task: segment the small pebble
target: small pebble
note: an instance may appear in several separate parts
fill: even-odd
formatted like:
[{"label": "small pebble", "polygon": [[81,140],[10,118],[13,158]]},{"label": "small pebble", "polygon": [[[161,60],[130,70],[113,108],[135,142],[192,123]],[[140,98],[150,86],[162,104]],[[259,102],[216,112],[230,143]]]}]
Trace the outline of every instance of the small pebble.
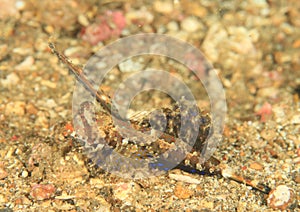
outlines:
[{"label": "small pebble", "polygon": [[20,64],[18,64],[15,68],[16,70],[21,71],[27,70],[31,68],[31,67],[34,63],[35,61],[33,57],[31,56],[26,57]]},{"label": "small pebble", "polygon": [[199,180],[186,175],[176,174],[169,174],[169,176],[171,179],[175,179],[174,180],[183,182],[193,184],[199,184],[202,182]]},{"label": "small pebble", "polygon": [[266,87],[264,88],[260,88],[257,92],[257,96],[267,98],[276,98],[278,94],[278,89],[273,87]]},{"label": "small pebble", "polygon": [[76,198],[76,196],[72,195],[68,195],[64,190],[60,196],[56,196],[55,199],[65,200],[72,199]]},{"label": "small pebble", "polygon": [[203,27],[202,23],[196,18],[194,17],[189,17],[185,18],[181,23],[181,26],[183,30],[190,33],[195,32]]},{"label": "small pebble", "polygon": [[260,34],[259,33],[257,29],[253,29],[248,32],[249,34],[249,36],[252,42],[257,42],[259,39]]},{"label": "small pebble", "polygon": [[190,15],[193,15],[198,17],[203,18],[207,15],[207,8],[198,3],[200,2],[198,1],[185,1],[181,3],[181,6],[182,8],[185,12],[186,13]]},{"label": "small pebble", "polygon": [[300,114],[296,114],[292,116],[291,120],[291,124],[300,124]]},{"label": "small pebble", "polygon": [[[203,42],[202,47],[204,51],[205,54],[211,62],[215,62],[219,60],[219,56],[220,52],[219,45],[223,44],[225,40],[228,40],[228,33],[224,28],[223,26],[217,23],[210,25],[209,29],[206,34],[205,39]],[[234,59],[234,64],[236,64],[236,62]]]},{"label": "small pebble", "polygon": [[176,21],[172,21],[167,24],[167,28],[170,32],[171,31],[175,32],[179,30],[179,26],[177,22]]},{"label": "small pebble", "polygon": [[39,200],[43,200],[51,198],[53,196],[56,189],[55,189],[54,185],[50,184],[45,185],[41,184],[35,184],[34,186],[33,184],[30,194],[34,199]]},{"label": "small pebble", "polygon": [[[29,54],[32,54],[32,49],[30,48],[17,47],[15,48],[11,51],[14,51],[12,52],[16,54],[25,56]],[[28,57],[30,57],[29,55]]]},{"label": "small pebble", "polygon": [[294,202],[294,197],[295,195],[293,190],[285,185],[279,185],[269,193],[267,200],[268,205],[272,208],[275,209],[285,210],[286,209]]},{"label": "small pebble", "polygon": [[102,179],[96,178],[91,178],[89,182],[89,184],[93,187],[98,188],[102,188],[105,184],[105,183]]},{"label": "small pebble", "polygon": [[25,102],[21,101],[18,101],[14,102],[9,102],[6,106],[5,111],[5,115],[14,115],[23,116],[25,113]]},{"label": "small pebble", "polygon": [[1,180],[7,177],[8,175],[8,173],[2,168],[0,168],[0,180]]},{"label": "small pebble", "polygon": [[293,163],[298,164],[300,164],[300,157],[297,157],[293,159]]},{"label": "small pebble", "polygon": [[290,35],[294,33],[295,32],[293,27],[291,25],[287,23],[283,23],[280,27],[280,31],[281,29],[285,34]]},{"label": "small pebble", "polygon": [[49,108],[53,108],[57,107],[57,104],[54,99],[47,99],[46,102],[47,107]]},{"label": "small pebble", "polygon": [[259,8],[264,8],[268,6],[268,2],[267,4],[266,0],[252,0],[251,3],[251,5],[256,7]]},{"label": "small pebble", "polygon": [[90,24],[86,16],[82,14],[81,13],[78,17],[78,21],[81,25],[86,27]]},{"label": "small pebble", "polygon": [[57,88],[56,87],[57,83],[47,80],[41,80],[41,85],[43,85],[53,89]]},{"label": "small pebble", "polygon": [[48,112],[49,111],[38,111],[37,115],[37,119],[35,120],[35,124],[38,126],[46,129],[49,128],[49,120],[50,116]]},{"label": "small pebble", "polygon": [[18,10],[17,10],[15,1],[11,0],[1,0],[0,3],[1,12],[0,13],[0,19],[4,19],[10,17],[19,17],[19,15]]},{"label": "small pebble", "polygon": [[263,170],[263,167],[260,163],[254,162],[250,164],[250,168],[256,170]]},{"label": "small pebble", "polygon": [[23,178],[26,178],[28,176],[28,172],[25,170],[21,172],[23,173],[21,174]]},{"label": "small pebble", "polygon": [[283,122],[286,118],[286,113],[283,107],[279,106],[274,106],[276,107],[272,107],[272,111],[274,114],[274,118],[277,123],[279,123]]},{"label": "small pebble", "polygon": [[55,29],[54,30],[53,26],[49,25],[46,25],[44,28],[45,31],[50,34],[53,34]]},{"label": "small pebble", "polygon": [[276,131],[273,129],[264,129],[260,134],[262,138],[263,138],[268,141],[271,141],[275,139],[276,137]]},{"label": "small pebble", "polygon": [[292,54],[289,52],[278,51],[274,53],[274,58],[276,62],[277,63],[281,64],[286,63],[288,63],[292,61]]},{"label": "small pebble", "polygon": [[74,56],[76,57],[82,53],[83,51],[84,53],[84,49],[80,46],[73,46],[75,47],[70,47],[65,50],[64,53],[67,57],[74,57]]},{"label": "small pebble", "polygon": [[174,190],[174,192],[175,196],[179,198],[180,199],[186,199],[191,197],[194,193],[193,191],[185,187],[180,183],[178,184],[177,184]]},{"label": "small pebble", "polygon": [[8,51],[7,52],[8,46],[7,44],[1,44],[0,47],[0,60],[1,60],[7,55]]},{"label": "small pebble", "polygon": [[8,200],[6,196],[1,194],[0,195],[0,203],[3,204],[7,203]]},{"label": "small pebble", "polygon": [[114,192],[114,196],[119,199],[129,203],[133,202],[134,196],[138,194],[140,190],[140,186],[137,184],[133,182],[129,183],[121,183],[117,184],[115,189]]},{"label": "small pebble", "polygon": [[293,48],[300,48],[300,39],[298,39],[294,41],[293,44]]},{"label": "small pebble", "polygon": [[214,209],[214,202],[206,201],[207,200],[202,200],[200,203],[201,207],[207,209],[209,211],[214,211],[211,209]]},{"label": "small pebble", "polygon": [[261,116],[261,122],[266,122],[269,117],[270,119],[270,117],[272,114],[272,105],[270,103],[266,102],[265,102],[263,106],[256,112],[256,114]]},{"label": "small pebble", "polygon": [[13,72],[6,76],[6,79],[1,79],[1,82],[2,86],[7,87],[9,87],[15,85],[19,83],[20,79],[17,74]]},{"label": "small pebble", "polygon": [[32,204],[32,203],[29,199],[24,196],[19,198],[18,197],[15,201],[15,204],[18,205],[22,206],[27,205],[27,206]]},{"label": "small pebble", "polygon": [[299,184],[300,182],[300,173],[297,173],[294,179],[295,182]]},{"label": "small pebble", "polygon": [[165,14],[170,14],[173,10],[173,5],[172,1],[162,1],[158,0],[160,1],[155,1],[153,7],[154,5],[154,10],[157,12]]},{"label": "small pebble", "polygon": [[255,52],[255,48],[252,42],[252,40],[250,36],[250,32],[244,27],[228,27],[228,31],[230,35],[229,39],[227,42],[228,47],[239,54],[247,55],[256,54]]},{"label": "small pebble", "polygon": [[28,103],[26,106],[26,113],[33,115],[36,115],[38,112],[39,111],[37,107],[32,103]]},{"label": "small pebble", "polygon": [[132,10],[127,12],[125,16],[126,16],[126,23],[132,23],[134,24],[137,20],[142,22],[143,24],[147,24],[151,23],[154,19],[154,15],[145,8],[141,8],[140,10]]},{"label": "small pebble", "polygon": [[19,0],[17,0],[15,3],[15,7],[19,10],[24,10],[26,6],[26,5],[25,1]]}]

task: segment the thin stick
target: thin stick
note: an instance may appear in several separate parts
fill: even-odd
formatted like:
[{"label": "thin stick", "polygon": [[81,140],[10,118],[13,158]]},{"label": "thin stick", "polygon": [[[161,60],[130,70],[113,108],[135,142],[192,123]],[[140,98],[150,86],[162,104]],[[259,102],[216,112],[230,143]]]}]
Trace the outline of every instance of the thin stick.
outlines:
[{"label": "thin stick", "polygon": [[265,185],[248,178],[238,175],[234,172],[232,170],[228,165],[224,164],[220,164],[221,174],[224,178],[227,178],[235,181],[242,184],[247,184],[245,185],[250,186],[253,188],[266,194],[270,194],[269,193],[271,190],[271,188]]}]

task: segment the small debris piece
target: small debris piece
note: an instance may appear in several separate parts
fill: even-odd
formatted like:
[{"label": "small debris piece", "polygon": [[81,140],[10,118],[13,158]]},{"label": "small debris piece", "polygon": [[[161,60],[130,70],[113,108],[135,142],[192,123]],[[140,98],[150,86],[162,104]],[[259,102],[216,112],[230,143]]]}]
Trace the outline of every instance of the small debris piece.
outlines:
[{"label": "small debris piece", "polygon": [[0,6],[1,10],[0,15],[0,19],[4,19],[8,17],[14,17],[18,18],[20,15],[16,6],[16,0],[3,0],[1,1],[0,2]]},{"label": "small debris piece", "polygon": [[140,24],[144,25],[145,24],[149,24],[153,22],[154,18],[153,14],[145,8],[144,7],[137,10],[131,10],[126,13],[126,22],[128,25],[132,24],[137,25],[135,24]]},{"label": "small debris piece", "polygon": [[300,183],[300,173],[297,173],[294,179],[294,180],[296,183]]},{"label": "small debris piece", "polygon": [[185,199],[190,198],[193,194],[194,192],[193,191],[189,189],[184,187],[180,182],[179,184],[177,184],[174,190],[174,192],[175,196],[179,198],[180,199]]},{"label": "small debris piece", "polygon": [[261,164],[257,162],[254,162],[250,164],[250,168],[252,169],[259,170],[263,170],[263,166]]},{"label": "small debris piece", "polygon": [[186,18],[182,21],[181,26],[184,31],[192,33],[192,32],[196,32],[198,30],[202,28],[202,24],[197,18],[193,17],[188,17]]},{"label": "small debris piece", "polygon": [[296,114],[292,116],[291,121],[292,124],[300,124],[300,114]]},{"label": "small debris piece", "polygon": [[266,102],[256,113],[256,114],[261,116],[261,122],[266,122],[267,118],[272,114],[272,107],[270,103]]},{"label": "small debris piece", "polygon": [[183,0],[181,1],[180,1],[182,9],[185,13],[190,15],[199,17],[200,18],[204,18],[206,16],[208,12],[206,7],[200,4],[196,1]]},{"label": "small debris piece", "polygon": [[201,182],[201,181],[195,178],[190,177],[190,176],[178,174],[169,174],[169,176],[171,179],[175,179],[174,180],[183,182],[193,184],[200,184]]},{"label": "small debris piece", "polygon": [[78,22],[83,26],[87,27],[89,25],[89,21],[87,17],[85,15],[81,14],[78,16]]},{"label": "small debris piece", "polygon": [[6,76],[6,79],[1,79],[1,81],[0,81],[3,87],[7,87],[11,86],[16,85],[19,83],[20,79],[17,74],[13,72]]},{"label": "small debris piece", "polygon": [[300,48],[300,39],[297,39],[297,40],[293,42],[293,48]]},{"label": "small debris piece", "polygon": [[0,168],[0,180],[1,180],[7,177],[8,175],[8,173],[2,168]]},{"label": "small debris piece", "polygon": [[12,115],[23,116],[25,113],[25,102],[21,101],[17,101],[13,102],[9,102],[6,106],[5,111],[5,115],[9,115],[8,116]]},{"label": "small debris piece", "polygon": [[41,85],[47,86],[49,88],[55,89],[57,84],[54,82],[49,81],[51,80],[41,80]]},{"label": "small debris piece", "polygon": [[25,58],[24,61],[23,61],[15,67],[16,70],[21,71],[30,69],[32,65],[33,65],[35,61],[33,57],[31,56],[29,56]]},{"label": "small debris piece", "polygon": [[264,129],[260,134],[262,138],[263,138],[268,141],[273,141],[274,139],[275,137],[276,139],[276,131],[273,129]]},{"label": "small debris piece", "polygon": [[173,9],[173,5],[172,1],[162,1],[158,0],[160,1],[155,1],[153,5],[155,11],[159,13],[168,14],[172,13]]},{"label": "small debris piece", "polygon": [[65,126],[65,130],[63,132],[63,136],[67,137],[68,136],[73,133],[74,129],[71,123],[67,123]]},{"label": "small debris piece", "polygon": [[23,197],[19,197],[21,198],[17,198],[15,201],[15,204],[18,205],[31,205],[32,204],[31,200],[27,199],[29,198]]},{"label": "small debris piece", "polygon": [[203,200],[200,202],[201,208],[204,208],[209,210],[207,211],[211,211],[208,209],[211,209],[211,210],[214,209],[214,202],[206,201],[207,200]]},{"label": "small debris piece", "polygon": [[26,113],[33,115],[37,115],[38,111],[39,111],[37,107],[32,103],[28,103],[26,106]]},{"label": "small debris piece", "polygon": [[269,195],[267,199],[267,202],[270,207],[274,209],[277,209],[284,210],[288,208],[294,200],[294,195],[295,197],[294,191],[290,188],[284,185],[279,185],[269,193]]},{"label": "small debris piece", "polygon": [[130,203],[134,201],[134,198],[140,190],[140,186],[137,184],[133,182],[129,183],[120,183],[116,184],[116,188],[114,191],[114,196],[118,199],[119,199],[128,203]]},{"label": "small debris piece", "polygon": [[103,41],[110,38],[114,36],[119,36],[126,25],[125,17],[121,11],[107,11],[105,15],[99,16],[97,17],[96,21],[87,27],[83,28],[80,33],[80,37],[84,40],[89,42],[90,44],[95,45],[102,41]]},{"label": "small debris piece", "polygon": [[48,199],[52,197],[56,189],[55,189],[54,185],[50,184],[45,185],[39,184],[35,184],[34,186],[33,184],[30,194],[34,199],[39,200],[43,200]]},{"label": "small debris piece", "polygon": [[55,199],[65,200],[72,199],[76,198],[76,196],[72,195],[68,195],[64,190],[60,196],[56,196]]},{"label": "small debris piece", "polygon": [[7,203],[8,200],[6,196],[1,194],[0,195],[0,203],[2,204]]},{"label": "small debris piece", "polygon": [[21,175],[24,179],[25,178],[28,176],[28,173],[25,169],[24,171],[22,171]]}]

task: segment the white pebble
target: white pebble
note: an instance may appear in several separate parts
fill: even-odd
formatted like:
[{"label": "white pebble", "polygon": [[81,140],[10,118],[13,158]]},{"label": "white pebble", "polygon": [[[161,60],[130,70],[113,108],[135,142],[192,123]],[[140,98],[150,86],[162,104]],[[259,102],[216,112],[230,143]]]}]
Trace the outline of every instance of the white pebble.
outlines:
[{"label": "white pebble", "polygon": [[155,11],[160,13],[167,14],[171,13],[173,10],[173,3],[170,1],[155,1],[154,4],[154,9]]},{"label": "white pebble", "polygon": [[169,31],[173,31],[174,32],[178,31],[179,27],[178,23],[176,21],[172,21],[167,24],[167,28]]},{"label": "white pebble", "polygon": [[23,173],[21,174],[23,178],[26,178],[28,176],[28,172],[25,170],[21,172]]},{"label": "white pebble", "polygon": [[283,210],[287,209],[294,200],[294,191],[290,188],[285,185],[279,185],[269,193],[269,195],[267,199],[267,202],[270,207],[274,209],[279,209]]},{"label": "white pebble", "polygon": [[13,72],[6,76],[6,79],[1,79],[1,83],[3,87],[7,87],[18,84],[20,80],[20,79],[17,74]]},{"label": "white pebble", "polygon": [[16,70],[21,71],[30,69],[32,65],[33,65],[35,61],[33,57],[31,56],[26,57],[20,64],[18,64],[15,68]]},{"label": "white pebble", "polygon": [[78,21],[81,25],[86,27],[90,24],[89,21],[85,15],[81,14],[78,16]]},{"label": "white pebble", "polygon": [[169,174],[169,176],[171,179],[175,179],[174,180],[183,182],[191,184],[199,184],[202,182],[199,180],[186,175],[176,174]]},{"label": "white pebble", "polygon": [[79,54],[79,56],[81,51],[82,53],[83,49],[83,48],[79,46],[73,46],[75,47],[70,47],[65,50],[64,53],[67,57],[72,57],[74,55]]},{"label": "white pebble", "polygon": [[20,0],[19,0],[15,2],[15,7],[19,10],[23,10],[24,9],[26,5],[24,1]]},{"label": "white pebble", "polygon": [[126,15],[126,23],[130,24],[131,23],[135,21],[133,20],[138,20],[140,19],[144,21],[144,24],[148,24],[152,22],[154,18],[153,14],[150,12],[144,7],[140,8],[142,9],[136,10],[132,10],[127,12]]},{"label": "white pebble", "polygon": [[292,124],[300,124],[300,114],[296,114],[292,116],[291,121]]},{"label": "white pebble", "polygon": [[185,18],[181,23],[181,26],[184,31],[189,32],[195,32],[200,29],[201,29],[203,25],[202,24],[197,18],[193,17],[189,17]]}]

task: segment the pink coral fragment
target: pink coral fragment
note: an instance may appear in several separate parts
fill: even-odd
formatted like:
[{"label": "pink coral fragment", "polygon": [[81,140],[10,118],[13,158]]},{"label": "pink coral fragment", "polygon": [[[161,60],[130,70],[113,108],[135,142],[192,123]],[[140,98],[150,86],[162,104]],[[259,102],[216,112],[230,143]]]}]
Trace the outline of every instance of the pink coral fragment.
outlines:
[{"label": "pink coral fragment", "polygon": [[85,28],[82,29],[80,33],[80,37],[91,44],[94,45],[98,44],[100,42],[115,36],[117,37],[119,36],[126,25],[125,17],[121,11],[106,11],[105,15],[102,15],[97,17],[95,22]]},{"label": "pink coral fragment", "polygon": [[30,194],[31,196],[37,200],[43,200],[51,198],[56,190],[54,186],[55,185],[49,184],[45,185],[41,184],[34,184],[32,187]]},{"label": "pink coral fragment", "polygon": [[265,102],[263,106],[256,112],[256,114],[261,116],[261,122],[265,122],[267,119],[268,118],[271,116],[272,112],[272,107],[270,103],[266,102]]}]

